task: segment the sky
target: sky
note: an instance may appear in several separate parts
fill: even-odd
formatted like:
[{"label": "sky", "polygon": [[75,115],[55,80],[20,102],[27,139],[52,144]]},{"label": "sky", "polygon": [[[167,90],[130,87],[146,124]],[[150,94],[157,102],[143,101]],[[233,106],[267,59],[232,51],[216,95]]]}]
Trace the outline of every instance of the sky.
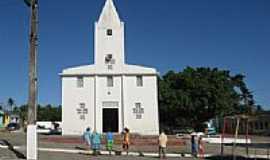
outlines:
[{"label": "sky", "polygon": [[[229,70],[234,74],[241,73],[246,75],[246,83],[255,96],[256,103],[270,110],[270,76],[269,72],[270,66],[270,0],[264,0],[114,0],[116,6],[121,18],[125,22],[126,32],[125,46],[126,63],[155,67],[163,76],[168,70],[181,71],[187,66],[198,67],[216,67]],[[39,0],[39,38],[38,61],[38,103],[43,104],[52,104],[57,105],[61,104],[61,80],[58,74],[65,68],[93,63],[93,39],[94,23],[100,15],[105,0]],[[24,5],[23,0],[0,0],[0,72],[1,76],[0,91],[0,103],[6,103],[8,98],[12,97],[17,105],[26,104],[28,96],[28,59],[29,9]]]}]

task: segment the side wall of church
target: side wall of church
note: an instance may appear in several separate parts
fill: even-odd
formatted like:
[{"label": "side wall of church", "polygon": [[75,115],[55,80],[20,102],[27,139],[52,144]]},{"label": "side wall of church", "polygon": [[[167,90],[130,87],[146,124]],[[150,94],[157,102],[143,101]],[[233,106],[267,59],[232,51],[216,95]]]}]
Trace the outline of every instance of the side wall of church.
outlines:
[{"label": "side wall of church", "polygon": [[[84,77],[84,87],[82,88],[78,88],[77,85],[77,78],[75,77],[63,77],[62,80],[62,122],[64,122],[62,128],[63,135],[81,135],[86,128],[90,126],[93,128],[94,124],[94,115],[93,117],[94,109],[94,77]],[[87,109],[83,111],[83,109],[81,105],[83,102],[85,105],[85,109]],[[81,113],[85,111],[88,113]]]},{"label": "side wall of church", "polygon": [[[155,76],[143,76],[143,86],[139,88],[136,84],[136,76],[127,76],[125,77],[124,88],[125,88],[124,93],[124,103],[125,126],[131,129],[131,132],[135,133],[139,133],[145,135],[158,135],[159,133],[159,125],[158,112],[157,81],[157,77]],[[137,102],[141,104],[141,108],[143,108],[143,113],[139,113],[134,113],[134,111]],[[140,116],[138,117],[137,118],[137,114]]]}]

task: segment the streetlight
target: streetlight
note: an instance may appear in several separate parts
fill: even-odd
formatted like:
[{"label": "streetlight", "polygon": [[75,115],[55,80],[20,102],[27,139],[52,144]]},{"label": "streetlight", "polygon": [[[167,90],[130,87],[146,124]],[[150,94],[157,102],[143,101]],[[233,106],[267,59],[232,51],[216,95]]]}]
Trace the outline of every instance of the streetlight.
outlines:
[{"label": "streetlight", "polygon": [[31,12],[30,25],[30,37],[29,62],[29,88],[28,109],[28,113],[27,134],[27,160],[37,160],[37,153],[38,149],[37,144],[37,132],[36,121],[36,117],[37,109],[36,111],[37,99],[37,52],[38,38],[37,34],[38,18],[38,0],[24,0],[24,1],[29,8],[30,6]]}]

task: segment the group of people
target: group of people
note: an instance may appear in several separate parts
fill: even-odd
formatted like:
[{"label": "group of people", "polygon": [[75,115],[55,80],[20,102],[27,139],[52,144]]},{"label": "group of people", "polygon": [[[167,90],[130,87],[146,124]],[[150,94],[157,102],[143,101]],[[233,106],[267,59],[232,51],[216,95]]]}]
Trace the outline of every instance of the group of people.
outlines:
[{"label": "group of people", "polygon": [[198,137],[197,135],[193,134],[191,136],[191,145],[192,155],[195,157],[197,157],[198,152],[200,154],[198,155],[203,155],[204,153],[204,149],[202,141],[202,137],[200,136]]},{"label": "group of people", "polygon": [[[204,153],[204,148],[202,138],[201,136],[198,136],[194,134],[191,134],[191,147],[192,155],[195,157],[197,157],[197,155],[202,156]],[[165,159],[166,157],[166,151],[168,139],[166,133],[162,131],[159,137],[159,156],[161,159]]]},{"label": "group of people", "polygon": [[[92,132],[90,127],[88,127],[84,133],[83,135],[83,139],[89,147],[89,149],[92,149],[93,151],[93,155],[97,155],[100,154],[101,146],[101,141],[102,137],[100,133],[99,133],[95,130]],[[109,130],[106,134],[105,138],[106,140],[106,148],[110,155],[111,155],[113,149],[114,141],[114,136],[112,132],[110,131]],[[125,128],[123,132],[123,150],[128,154],[130,142],[130,137],[129,132],[130,132],[128,128]]]},{"label": "group of people", "polygon": [[[88,148],[93,150],[93,154],[96,155],[100,154],[101,146],[101,140],[102,136],[94,130],[95,131],[91,132],[91,127],[87,128],[83,135],[84,140],[90,148]],[[166,150],[167,146],[168,138],[164,131],[162,131],[158,138],[159,150],[159,157],[162,159],[166,159]],[[196,144],[196,135],[191,135],[191,146],[192,154],[197,157],[197,153],[202,154],[203,150],[202,143],[202,139],[200,136]],[[124,128],[122,145],[123,151],[125,151],[127,155],[128,155],[130,143],[130,132],[128,128]],[[114,137],[113,133],[109,131],[110,132],[107,132],[105,137],[106,143],[106,148],[110,155],[111,155],[113,149],[114,141]]]}]

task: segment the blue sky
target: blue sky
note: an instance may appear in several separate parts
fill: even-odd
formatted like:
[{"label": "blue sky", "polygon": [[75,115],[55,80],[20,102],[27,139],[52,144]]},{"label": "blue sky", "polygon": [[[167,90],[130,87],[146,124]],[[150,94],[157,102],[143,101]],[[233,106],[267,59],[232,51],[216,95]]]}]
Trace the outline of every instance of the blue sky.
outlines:
[{"label": "blue sky", "polygon": [[[121,18],[126,23],[126,59],[128,63],[155,67],[163,74],[170,70],[180,71],[187,66],[199,67],[204,66],[231,70],[234,73],[245,73],[248,86],[254,93],[256,102],[270,109],[270,78],[269,74],[270,64],[270,0],[264,0],[138,0],[114,0]],[[39,83],[39,103],[46,104],[50,103],[57,105],[61,103],[61,82],[58,74],[62,69],[73,66],[93,63],[93,26],[99,15],[104,4],[104,0],[78,0],[74,1],[68,0],[40,0],[39,50],[38,61]],[[9,97],[14,98],[17,104],[23,104],[27,102],[28,74],[28,45],[29,9],[23,4],[23,0],[1,0],[0,5],[0,71],[1,75],[0,92],[0,102],[6,102]]]}]

